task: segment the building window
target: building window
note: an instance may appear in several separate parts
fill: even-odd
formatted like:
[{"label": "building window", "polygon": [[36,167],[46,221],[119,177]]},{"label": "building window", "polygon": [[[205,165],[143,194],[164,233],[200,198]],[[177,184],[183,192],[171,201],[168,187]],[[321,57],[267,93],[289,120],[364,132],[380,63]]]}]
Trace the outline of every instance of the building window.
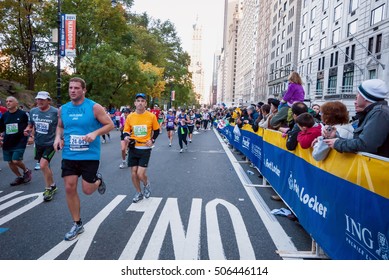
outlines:
[{"label": "building window", "polygon": [[376,46],[375,51],[376,53],[380,53],[381,52],[382,38],[382,34],[378,34],[380,35],[377,35],[376,40]]},{"label": "building window", "polygon": [[301,34],[301,43],[304,43],[306,41],[307,37],[307,32],[304,30]]},{"label": "building window", "polygon": [[351,13],[357,9],[358,5],[358,0],[350,0],[349,5],[349,13]]},{"label": "building window", "polygon": [[343,87],[342,91],[345,92],[352,92],[353,85],[354,71],[343,72],[343,78],[342,87]]},{"label": "building window", "polygon": [[[374,52],[376,53],[380,53],[381,52],[382,44],[382,34],[379,34],[375,37],[370,37],[368,40],[368,55],[369,55]],[[375,41],[375,46],[374,44]]]},{"label": "building window", "polygon": [[357,23],[358,21],[356,20],[348,24],[347,35],[348,36],[357,32]]},{"label": "building window", "polygon": [[327,29],[328,25],[328,17],[324,17],[326,18],[322,19],[321,24],[321,31],[325,31]]},{"label": "building window", "polygon": [[336,94],[337,80],[337,76],[335,75],[331,76],[329,76],[328,83],[328,94]]},{"label": "building window", "polygon": [[334,21],[336,21],[340,19],[342,15],[342,9],[343,5],[342,4],[338,5],[336,8],[335,6],[334,13]]},{"label": "building window", "polygon": [[374,37],[372,37],[368,39],[368,55],[370,55],[373,51],[374,41]]},{"label": "building window", "polygon": [[326,47],[326,37],[325,37],[321,39],[320,42],[320,50],[324,50]]},{"label": "building window", "polygon": [[379,7],[373,10],[372,9],[371,16],[371,25],[375,25],[376,24],[384,19],[384,12],[385,4],[384,4]]},{"label": "building window", "polygon": [[285,50],[285,44],[284,42],[281,46],[281,52],[282,54]]},{"label": "building window", "polygon": [[311,10],[311,14],[310,19],[312,21],[314,21],[314,20],[316,16],[316,7],[315,7]]},{"label": "building window", "polygon": [[340,28],[339,28],[335,30],[334,29],[332,36],[332,44],[333,44],[337,43],[340,39]]},{"label": "building window", "polygon": [[306,12],[303,16],[302,21],[302,25],[305,26],[307,22],[308,16]]},{"label": "building window", "polygon": [[330,67],[333,67],[338,65],[338,51],[337,51],[333,53],[331,53],[330,58]]},{"label": "building window", "polygon": [[324,79],[317,79],[316,86],[316,95],[323,95],[323,91]]},{"label": "building window", "polygon": [[377,73],[376,69],[371,69],[373,70],[369,70],[368,75],[369,75],[369,79],[376,79],[377,77]]},{"label": "building window", "polygon": [[308,51],[308,56],[311,56],[313,54],[314,50],[314,45],[313,44],[309,46]]},{"label": "building window", "polygon": [[306,55],[305,48],[302,48],[300,51],[300,58],[303,59],[304,59]]},{"label": "building window", "polygon": [[355,54],[356,46],[354,43],[351,47],[351,52],[350,56],[351,60],[354,60],[355,58]]},{"label": "building window", "polygon": [[314,36],[315,30],[314,32],[315,27],[314,26],[310,28],[309,33],[309,39],[312,40]]},{"label": "building window", "polygon": [[329,5],[329,1],[327,0],[323,0],[322,10],[324,11],[324,10],[328,9]]},{"label": "building window", "polygon": [[319,58],[318,63],[318,71],[324,70],[325,62],[325,57],[321,57],[323,58]]}]

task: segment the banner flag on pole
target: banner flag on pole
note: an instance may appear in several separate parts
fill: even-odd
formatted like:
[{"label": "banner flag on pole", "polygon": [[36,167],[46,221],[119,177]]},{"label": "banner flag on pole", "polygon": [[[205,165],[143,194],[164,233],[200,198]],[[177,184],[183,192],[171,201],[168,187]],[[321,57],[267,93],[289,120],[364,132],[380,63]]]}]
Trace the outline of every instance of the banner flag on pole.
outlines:
[{"label": "banner flag on pole", "polygon": [[171,93],[171,100],[174,101],[175,101],[175,90],[172,90]]},{"label": "banner flag on pole", "polygon": [[61,56],[65,56],[74,57],[76,56],[76,15],[74,14],[62,14],[61,17],[61,28],[60,32],[61,52]]}]

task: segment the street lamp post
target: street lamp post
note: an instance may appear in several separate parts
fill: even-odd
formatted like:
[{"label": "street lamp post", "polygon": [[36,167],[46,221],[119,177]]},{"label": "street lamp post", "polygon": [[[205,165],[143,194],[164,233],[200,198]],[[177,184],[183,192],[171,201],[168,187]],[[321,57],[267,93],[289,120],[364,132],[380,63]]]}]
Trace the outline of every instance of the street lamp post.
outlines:
[{"label": "street lamp post", "polygon": [[57,55],[57,81],[56,86],[57,90],[57,94],[56,98],[57,102],[57,107],[60,107],[61,105],[61,43],[60,39],[61,25],[61,0],[58,0],[58,12],[57,19],[58,29],[58,33],[57,38],[58,36]]}]

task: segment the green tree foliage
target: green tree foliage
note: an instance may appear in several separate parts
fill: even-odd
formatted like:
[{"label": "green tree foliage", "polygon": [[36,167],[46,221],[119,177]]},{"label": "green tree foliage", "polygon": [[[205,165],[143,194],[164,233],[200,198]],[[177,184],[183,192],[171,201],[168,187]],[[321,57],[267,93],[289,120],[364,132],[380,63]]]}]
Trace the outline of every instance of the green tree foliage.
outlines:
[{"label": "green tree foliage", "polygon": [[[130,103],[136,92],[146,92],[150,97],[162,99],[165,103],[169,101],[170,91],[173,87],[176,92],[176,104],[194,103],[196,99],[192,89],[191,77],[188,68],[190,61],[189,55],[183,51],[174,26],[171,22],[152,19],[146,14],[135,14],[130,12],[133,0],[116,1],[117,5],[113,6],[110,0],[60,0],[62,13],[77,15],[76,58],[62,58],[62,96],[67,97],[66,84],[70,76],[82,76],[87,82],[89,96],[105,106],[117,106]],[[51,30],[58,27],[58,0],[0,0],[0,43],[0,52],[10,58],[11,67],[1,69],[0,76],[26,84],[29,89],[37,88],[55,92],[56,84],[56,44],[51,42]],[[38,52],[34,56],[30,48],[35,41]]]}]

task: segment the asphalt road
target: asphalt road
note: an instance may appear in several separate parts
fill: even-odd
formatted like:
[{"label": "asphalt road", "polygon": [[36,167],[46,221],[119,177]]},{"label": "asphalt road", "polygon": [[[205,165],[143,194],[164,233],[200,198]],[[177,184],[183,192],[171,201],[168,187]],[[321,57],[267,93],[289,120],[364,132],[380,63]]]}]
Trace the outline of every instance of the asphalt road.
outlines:
[{"label": "asphalt road", "polygon": [[[15,178],[0,155],[0,257],[3,260],[70,259],[106,260],[127,259],[167,260],[180,259],[220,260],[224,259],[235,260],[242,259],[275,260],[283,259],[276,250],[290,252],[311,250],[311,240],[309,236],[299,224],[282,216],[275,216],[270,213],[271,209],[286,207],[283,203],[270,200],[270,196],[275,193],[270,187],[258,187],[262,182],[257,171],[244,161],[239,153],[230,149],[212,129],[195,135],[186,152],[180,153],[176,134],[172,146],[168,148],[168,141],[165,131],[160,135],[152,152],[148,172],[151,183],[152,197],[135,204],[131,203],[135,191],[131,181],[129,169],[119,169],[120,159],[120,136],[118,131],[111,131],[111,142],[102,145],[102,154],[100,170],[107,185],[107,192],[103,196],[97,192],[89,196],[81,193],[81,216],[85,226],[85,232],[73,241],[63,241],[64,235],[72,226],[72,220],[67,208],[60,168],[61,154],[55,154],[51,164],[59,190],[51,202],[43,202],[44,181],[40,171],[33,171],[33,179],[29,184],[13,187],[8,184]],[[25,164],[32,169],[36,163],[33,159],[33,146],[26,149]],[[255,174],[248,175],[246,170],[251,170]]]}]

